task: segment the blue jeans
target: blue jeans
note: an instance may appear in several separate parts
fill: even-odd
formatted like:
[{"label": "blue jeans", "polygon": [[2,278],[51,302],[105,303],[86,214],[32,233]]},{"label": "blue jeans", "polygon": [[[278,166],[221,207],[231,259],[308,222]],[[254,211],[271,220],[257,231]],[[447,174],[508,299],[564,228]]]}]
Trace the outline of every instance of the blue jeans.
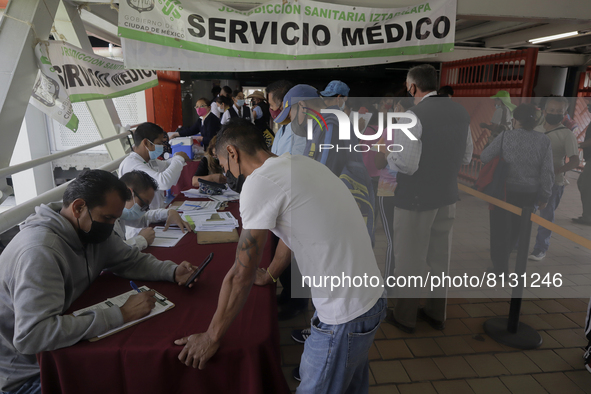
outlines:
[{"label": "blue jeans", "polygon": [[360,394],[367,393],[369,386],[369,367],[368,352],[372,344],[377,330],[386,313],[386,298],[380,298],[372,308],[364,314],[349,322],[337,325],[330,325],[322,323],[315,313],[311,321],[311,335],[306,339],[300,366],[301,383],[296,392],[298,394],[342,394],[348,393]]},{"label": "blue jeans", "polygon": [[[564,191],[565,185],[558,185],[554,184],[552,188],[552,194],[548,202],[546,207],[539,212],[539,216],[551,222],[554,222],[555,212],[559,204]],[[534,250],[544,252],[544,253],[548,251],[552,232],[548,229],[538,225],[538,230]]]},{"label": "blue jeans", "polygon": [[20,388],[15,391],[7,392],[1,391],[0,394],[41,394],[41,388],[40,375],[37,375],[24,383]]}]

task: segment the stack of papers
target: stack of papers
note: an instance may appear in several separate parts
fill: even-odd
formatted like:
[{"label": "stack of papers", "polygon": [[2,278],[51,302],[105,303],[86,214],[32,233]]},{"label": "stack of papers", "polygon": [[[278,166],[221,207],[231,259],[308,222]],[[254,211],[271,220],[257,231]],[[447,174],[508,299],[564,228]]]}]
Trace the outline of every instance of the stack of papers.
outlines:
[{"label": "stack of papers", "polygon": [[209,212],[213,213],[217,211],[216,210],[221,208],[222,203],[214,201],[184,201],[182,205],[175,209],[182,212],[191,212],[196,211]]},{"label": "stack of papers", "polygon": [[195,231],[213,231],[232,232],[234,228],[238,228],[238,222],[230,212],[207,213],[199,214],[196,212],[192,212],[183,216],[184,221],[186,217],[190,218],[195,225]]},{"label": "stack of papers", "polygon": [[186,198],[207,198],[211,196],[209,195],[200,193],[199,189],[188,189],[190,190],[182,191]]},{"label": "stack of papers", "polygon": [[163,226],[154,227],[155,235],[155,241],[149,246],[158,247],[175,247],[182,237],[189,232],[183,232],[180,228],[176,228],[170,227],[165,232]]},{"label": "stack of papers", "polygon": [[222,202],[239,200],[240,194],[235,192],[228,188],[228,189],[224,191],[222,195],[216,195],[214,196],[200,193],[199,189],[190,189],[182,192],[186,198],[209,198],[213,200]]},{"label": "stack of papers", "polygon": [[208,196],[211,200],[221,202],[232,201],[239,200],[240,196],[240,194],[229,189],[225,191],[224,191],[222,195],[218,195]]}]

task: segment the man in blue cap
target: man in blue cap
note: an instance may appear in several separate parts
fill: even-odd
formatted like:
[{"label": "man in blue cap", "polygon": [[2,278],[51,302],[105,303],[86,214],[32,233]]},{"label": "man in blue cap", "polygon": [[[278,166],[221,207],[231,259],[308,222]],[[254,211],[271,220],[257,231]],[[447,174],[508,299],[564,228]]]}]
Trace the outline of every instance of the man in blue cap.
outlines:
[{"label": "man in blue cap", "polygon": [[346,103],[350,89],[348,85],[341,81],[337,80],[332,80],[326,87],[324,91],[320,92],[320,94],[324,99],[325,104],[329,107],[334,106],[338,107],[341,111],[345,110]]},{"label": "man in blue cap", "polygon": [[[326,108],[339,109],[335,106],[329,107],[323,98],[319,97],[319,93],[316,88],[305,84],[299,84],[290,89],[283,99],[282,110],[274,121],[279,124],[291,124],[291,129],[295,135],[307,138],[307,119],[320,119],[313,123],[313,139],[308,139],[303,154],[326,165],[335,175],[340,176],[344,167],[348,160],[354,160],[358,156],[361,161],[361,156],[346,149],[336,149],[339,144],[355,145],[358,141],[339,141],[339,122],[334,114],[320,114],[321,110]],[[332,145],[334,149],[319,149],[321,144]]]}]

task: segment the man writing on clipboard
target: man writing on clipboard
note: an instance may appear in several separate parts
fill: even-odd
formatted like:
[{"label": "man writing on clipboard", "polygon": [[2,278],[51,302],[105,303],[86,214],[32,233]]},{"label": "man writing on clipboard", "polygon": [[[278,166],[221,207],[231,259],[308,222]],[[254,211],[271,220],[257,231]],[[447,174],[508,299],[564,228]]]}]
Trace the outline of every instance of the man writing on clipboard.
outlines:
[{"label": "man writing on clipboard", "polygon": [[195,268],[185,261],[178,265],[171,261],[162,261],[125,244],[121,237],[113,233],[114,223],[122,213],[126,201],[132,197],[126,185],[109,172],[93,169],[81,175],[69,184],[63,196],[63,203],[53,203],[36,207],[36,213],[28,217],[21,229],[0,256],[0,392],[41,393],[39,370],[35,353],[62,348],[96,336],[148,315],[155,304],[154,290],[131,296],[123,306],[89,311],[77,316],[63,314],[105,269],[130,279],[170,281],[185,285]]},{"label": "man writing on clipboard", "polygon": [[[188,366],[203,369],[208,361],[217,351],[223,336],[246,302],[252,284],[265,285],[275,281],[291,261],[292,251],[303,276],[337,275],[381,277],[375,258],[365,223],[354,198],[343,182],[324,165],[308,158],[287,153],[277,157],[269,151],[260,133],[250,122],[239,119],[230,121],[218,135],[216,151],[231,188],[241,193],[240,210],[243,226],[236,253],[235,263],[224,279],[218,301],[218,306],[207,332],[195,334],[175,341],[176,345],[185,345],[179,355],[179,360]],[[368,391],[368,353],[377,329],[386,312],[386,303],[382,286],[354,288],[350,285],[333,288],[312,287],[312,299],[316,309],[312,324],[312,335],[306,340],[301,365],[297,372],[302,378],[298,393],[329,393],[348,392],[363,393]],[[269,229],[280,238],[273,261],[267,270],[258,269]],[[351,345],[348,337],[352,331],[358,334]]]}]

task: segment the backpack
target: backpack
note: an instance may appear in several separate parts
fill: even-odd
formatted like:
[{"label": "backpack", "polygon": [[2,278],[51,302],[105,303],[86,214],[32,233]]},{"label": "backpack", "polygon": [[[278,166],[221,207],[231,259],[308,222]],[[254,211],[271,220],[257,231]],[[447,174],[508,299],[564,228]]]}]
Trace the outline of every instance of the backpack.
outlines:
[{"label": "backpack", "polygon": [[[324,150],[319,157],[316,153],[316,149],[322,144],[331,144],[334,130],[338,130],[338,119],[333,114],[328,114],[324,116],[328,129],[323,133],[315,125],[314,130],[313,139],[307,143],[306,148],[303,154],[326,165],[330,154],[337,154],[348,155],[342,168],[330,168],[345,184],[355,199],[363,217],[373,246],[375,242],[375,194],[371,180],[366,168],[363,163],[361,154],[357,152],[340,151],[340,152]],[[350,144],[355,145],[356,140],[352,140]]]},{"label": "backpack", "polygon": [[484,166],[480,171],[475,186],[476,189],[492,197],[505,201],[506,193],[505,183],[509,172],[509,164],[502,158],[502,151],[505,132],[503,132],[501,136],[501,146],[500,153],[490,161],[484,165]]}]

